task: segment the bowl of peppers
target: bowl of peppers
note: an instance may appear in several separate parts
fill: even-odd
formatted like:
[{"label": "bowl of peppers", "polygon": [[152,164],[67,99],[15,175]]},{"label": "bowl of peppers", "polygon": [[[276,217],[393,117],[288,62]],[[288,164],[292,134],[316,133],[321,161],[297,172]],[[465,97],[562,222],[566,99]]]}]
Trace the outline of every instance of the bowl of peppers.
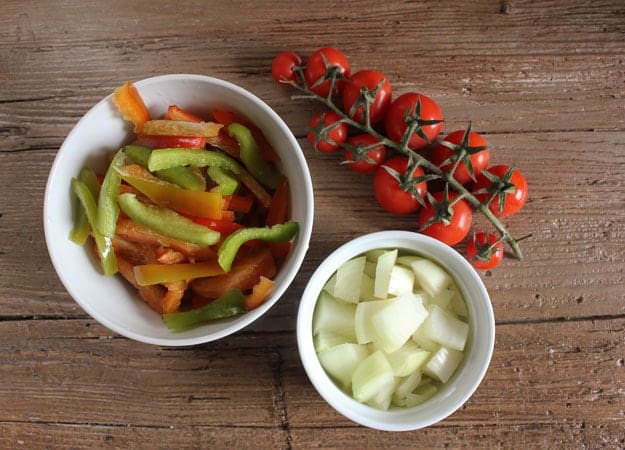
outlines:
[{"label": "bowl of peppers", "polygon": [[311,236],[314,210],[311,178],[302,150],[286,124],[268,105],[247,90],[226,81],[202,75],[176,74],[123,83],[86,113],[72,129],[58,151],[48,178],[44,202],[44,230],[50,258],[60,279],[72,298],[93,318],[116,333],[141,342],[165,346],[188,346],[223,338],[254,322],[276,303],[292,283],[305,257]]}]

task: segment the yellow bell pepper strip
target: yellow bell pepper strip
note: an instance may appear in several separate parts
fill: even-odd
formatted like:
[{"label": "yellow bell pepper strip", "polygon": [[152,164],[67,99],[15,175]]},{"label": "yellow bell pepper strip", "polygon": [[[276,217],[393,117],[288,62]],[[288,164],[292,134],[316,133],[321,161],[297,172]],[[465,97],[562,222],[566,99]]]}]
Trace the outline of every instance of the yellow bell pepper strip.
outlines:
[{"label": "yellow bell pepper strip", "polygon": [[200,245],[212,245],[217,243],[220,238],[220,233],[198,224],[171,210],[144,203],[138,200],[135,194],[126,193],[119,196],[118,201],[124,213],[134,221],[145,227],[165,236]]},{"label": "yellow bell pepper strip", "polygon": [[115,274],[117,271],[117,265],[116,258],[111,238],[104,236],[96,230],[97,208],[95,199],[89,188],[84,182],[77,179],[72,179],[72,189],[74,193],[79,200],[85,212],[92,231],[100,259],[103,273],[108,276]]},{"label": "yellow bell pepper strip", "polygon": [[251,310],[256,308],[265,302],[273,290],[274,286],[274,281],[261,275],[259,282],[252,288],[252,292],[249,294],[244,296],[244,304],[247,310]]},{"label": "yellow bell pepper strip", "polygon": [[277,168],[263,159],[260,153],[258,145],[251,132],[250,129],[238,123],[231,123],[227,128],[228,134],[236,139],[239,144],[240,150],[240,159],[251,174],[264,185],[272,189],[276,188],[281,178],[281,175]]},{"label": "yellow bell pepper strip", "polygon": [[112,99],[115,105],[122,115],[124,119],[133,123],[135,133],[140,133],[144,124],[150,120],[150,114],[141,96],[135,86],[128,80],[125,84],[115,89]]},{"label": "yellow bell pepper strip", "polygon": [[147,135],[164,136],[183,136],[212,137],[217,136],[223,125],[213,122],[192,122],[176,120],[149,120],[143,124],[142,133]]},{"label": "yellow bell pepper strip", "polygon": [[190,263],[164,264],[147,264],[134,266],[134,274],[138,285],[143,286],[206,277],[220,275],[224,273],[223,269],[218,265],[216,261],[206,261],[208,262]]},{"label": "yellow bell pepper strip", "polygon": [[97,206],[97,218],[96,227],[99,232],[106,237],[112,238],[115,234],[116,225],[119,214],[119,208],[117,202],[117,198],[119,194],[119,187],[121,183],[121,179],[117,171],[124,164],[125,156],[122,148],[115,155],[106,172],[99,194]]},{"label": "yellow bell pepper strip", "polygon": [[194,216],[216,219],[222,219],[222,198],[221,194],[214,192],[189,190],[180,188],[173,184],[160,180],[152,175],[144,167],[137,165],[130,165],[117,169],[117,170],[122,179],[142,193],[158,206],[171,209],[179,213]]},{"label": "yellow bell pepper strip", "polygon": [[185,149],[171,148],[169,149],[156,149],[152,151],[148,163],[148,169],[152,172],[159,170],[182,166],[203,167],[219,167],[227,170],[236,176],[252,193],[260,202],[263,207],[268,208],[271,203],[271,197],[261,184],[242,166],[234,159],[218,151],[214,151],[197,149]]},{"label": "yellow bell pepper strip", "polygon": [[[154,175],[161,179],[177,185],[185,189],[206,191],[206,181],[203,175],[197,170],[193,168],[181,167],[170,167],[172,168],[156,171],[155,170]],[[124,151],[130,160],[145,167],[148,167],[148,161],[152,151],[150,148],[137,145],[129,145],[124,147]]]},{"label": "yellow bell pepper strip", "polygon": [[[72,190],[72,200],[75,201],[75,217],[74,226],[70,232],[69,236],[70,240],[80,245],[84,245],[91,231],[91,227],[88,220],[85,210],[81,203]],[[91,169],[83,168],[78,176],[78,180],[82,181],[89,189],[94,199],[98,197],[100,186],[97,176]]]},{"label": "yellow bell pepper strip", "polygon": [[206,322],[237,316],[246,312],[243,295],[240,290],[232,289],[212,302],[200,308],[188,311],[168,314],[163,315],[164,322],[168,329],[175,331],[183,331]]},{"label": "yellow bell pepper strip", "polygon": [[269,227],[251,227],[238,230],[228,236],[224,241],[218,251],[218,262],[225,272],[229,272],[240,247],[245,243],[252,240],[261,240],[271,242],[286,242],[291,240],[299,230],[299,223],[294,221],[290,221],[283,224],[279,224]]},{"label": "yellow bell pepper strip", "polygon": [[237,180],[224,169],[216,166],[207,168],[207,175],[218,185],[215,187],[215,191],[223,195],[232,195],[238,190],[239,184]]}]

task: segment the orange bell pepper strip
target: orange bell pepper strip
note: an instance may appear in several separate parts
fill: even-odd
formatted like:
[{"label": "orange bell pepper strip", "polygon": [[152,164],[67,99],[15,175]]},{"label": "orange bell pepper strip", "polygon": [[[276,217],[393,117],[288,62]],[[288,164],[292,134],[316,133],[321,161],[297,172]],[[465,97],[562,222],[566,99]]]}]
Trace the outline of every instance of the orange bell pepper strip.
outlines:
[{"label": "orange bell pepper strip", "polygon": [[244,305],[248,311],[256,308],[265,302],[273,290],[275,284],[274,281],[263,276],[260,276],[259,282],[252,288],[252,292],[249,294],[244,296]]},{"label": "orange bell pepper strip", "polygon": [[124,119],[133,123],[135,132],[140,133],[145,123],[150,120],[150,114],[141,96],[135,86],[128,80],[125,84],[115,89],[112,99],[114,104],[121,113]]},{"label": "orange bell pepper strip", "polygon": [[142,133],[147,135],[168,136],[179,136],[212,137],[217,136],[223,125],[213,122],[194,122],[175,120],[147,120],[142,127]]},{"label": "orange bell pepper strip", "polygon": [[224,274],[223,270],[216,261],[206,261],[208,262],[190,263],[166,264],[154,264],[138,265],[134,266],[134,274],[136,282],[139,286],[143,286],[173,282],[205,277],[210,277]]},{"label": "orange bell pepper strip", "polygon": [[166,113],[164,118],[168,120],[173,120],[193,122],[199,123],[204,121],[203,119],[183,109],[176,105],[170,105]]},{"label": "orange bell pepper strip", "polygon": [[227,236],[240,229],[244,226],[231,220],[218,220],[206,218],[198,217],[194,217],[193,221],[202,225],[206,226],[211,229],[220,233],[222,238]]},{"label": "orange bell pepper strip", "polygon": [[173,184],[161,180],[153,176],[144,167],[137,165],[129,165],[118,169],[118,172],[122,179],[142,193],[158,206],[169,208],[180,213],[201,217],[206,217],[214,219],[222,219],[222,196],[215,192],[189,190],[180,188]]}]

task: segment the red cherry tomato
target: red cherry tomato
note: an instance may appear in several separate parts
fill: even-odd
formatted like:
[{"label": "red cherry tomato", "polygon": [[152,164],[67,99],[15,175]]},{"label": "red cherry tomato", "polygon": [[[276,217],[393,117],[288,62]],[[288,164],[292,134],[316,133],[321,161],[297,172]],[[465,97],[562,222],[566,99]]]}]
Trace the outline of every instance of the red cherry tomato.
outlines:
[{"label": "red cherry tomato", "polygon": [[[413,212],[422,206],[410,189],[414,189],[421,197],[425,196],[427,189],[427,183],[424,181],[418,183],[414,183],[414,179],[424,175],[424,171],[419,167],[415,168],[411,174],[406,174],[409,163],[409,158],[402,156],[396,156],[389,159],[381,166],[377,168],[374,177],[374,194],[379,204],[385,209],[390,212],[398,214],[405,214]],[[389,168],[397,174],[401,179],[399,180],[386,170],[385,167]]]},{"label": "red cherry tomato", "polygon": [[504,252],[503,249],[503,245],[496,235],[489,233],[480,232],[475,234],[474,238],[467,243],[466,254],[467,258],[476,269],[489,269],[498,266],[502,261]]},{"label": "red cherry tomato", "polygon": [[391,104],[386,114],[384,124],[387,135],[392,141],[400,142],[408,127],[408,119],[411,117],[419,123],[415,131],[411,135],[407,145],[412,149],[419,149],[426,146],[434,141],[441,131],[443,126],[443,118],[441,110],[438,104],[430,98],[422,94],[416,93],[406,93],[394,100]]},{"label": "red cherry tomato", "polygon": [[302,61],[301,57],[292,51],[285,51],[280,53],[273,59],[271,69],[274,80],[279,83],[282,84],[297,80],[297,73],[294,69],[298,66],[301,65]]},{"label": "red cherry tomato", "polygon": [[375,96],[373,101],[369,106],[369,111],[370,123],[374,124],[380,121],[384,116],[391,102],[392,91],[390,83],[382,73],[372,70],[362,70],[350,76],[344,84],[342,95],[343,109],[346,114],[361,123],[365,123],[364,104],[360,93],[367,90],[373,94],[375,89]]},{"label": "red cherry tomato", "polygon": [[340,122],[341,118],[337,113],[329,111],[315,115],[309,123],[310,130],[307,134],[308,139],[316,150],[322,152],[331,152],[337,150],[342,143],[347,139],[348,131],[347,124]]},{"label": "red cherry tomato", "polygon": [[[451,208],[451,215],[447,209],[443,211],[438,211],[436,205],[442,205],[444,197],[444,192],[437,192],[432,195],[437,203],[435,204],[429,201],[419,214],[418,221],[420,232],[435,238],[449,245],[454,245],[463,240],[467,235],[471,226],[472,220],[472,211],[468,202],[463,199],[456,201]],[[433,222],[428,225],[432,218],[436,216],[437,212],[442,213],[447,224],[440,220]],[[448,198],[450,203],[456,199],[457,194],[450,192]]]},{"label": "red cherry tomato", "polygon": [[[497,192],[493,199],[489,204],[489,208],[497,217],[504,218],[516,213],[525,205],[528,197],[528,188],[526,179],[519,170],[513,169],[508,165],[495,165],[487,169],[488,174],[484,173],[479,175],[473,188],[476,197],[482,202],[486,202],[492,196],[493,192]],[[500,212],[500,202],[503,198],[503,206]]]},{"label": "red cherry tomato", "polygon": [[344,158],[348,168],[357,173],[369,173],[375,171],[382,162],[384,162],[386,155],[386,147],[381,144],[374,146],[380,142],[376,138],[368,134],[360,134],[350,138],[345,142],[354,148],[344,150]]},{"label": "red cherry tomato", "polygon": [[[467,155],[465,159],[460,161],[454,173],[454,177],[460,184],[466,184],[473,181],[464,160],[470,160],[470,164],[473,170],[474,176],[478,176],[487,166],[490,160],[490,152],[487,148],[470,154],[475,149],[488,146],[486,142],[482,136],[476,132],[470,131],[464,146],[463,141],[466,131],[464,130],[459,130],[449,133],[443,140],[457,148],[459,152],[463,145]],[[432,162],[438,166],[444,171],[450,171],[455,163],[451,162],[441,165],[454,155],[454,151],[444,144],[440,143],[434,150],[432,156]]]},{"label": "red cherry tomato", "polygon": [[330,91],[331,83],[329,79],[324,79],[330,72],[336,72],[338,76],[333,95],[337,95],[340,91],[343,82],[340,78],[349,76],[350,72],[350,64],[346,56],[340,50],[330,47],[327,47],[316,50],[309,58],[304,71],[304,75],[307,86],[314,92],[323,97],[327,97]]}]

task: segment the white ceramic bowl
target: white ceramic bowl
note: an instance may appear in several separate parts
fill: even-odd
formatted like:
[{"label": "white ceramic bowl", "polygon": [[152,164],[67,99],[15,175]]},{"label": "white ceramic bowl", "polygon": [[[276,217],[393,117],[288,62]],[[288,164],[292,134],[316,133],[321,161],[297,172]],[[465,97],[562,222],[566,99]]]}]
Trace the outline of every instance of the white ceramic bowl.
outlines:
[{"label": "white ceramic bowl", "polygon": [[258,308],[239,317],[201,326],[185,332],[173,333],[165,327],[160,316],[148,308],[129,284],[119,276],[107,277],[101,275],[99,264],[86,249],[69,241],[68,234],[73,225],[70,201],[70,182],[85,164],[103,171],[106,166],[106,154],[119,148],[131,140],[132,128],[118,113],[109,95],[85,114],[69,134],[57,154],[49,175],[44,200],[44,227],[47,247],[54,266],[67,291],[84,310],[103,325],[124,336],[147,343],[169,346],[193,345],[218,339],[236,332],[259,318],[275,304],[291,283],[298,271],[308,248],[313,222],[313,196],[311,179],[303,153],[291,131],[279,116],[261,100],[246,90],[228,82],[206,76],[177,74],[150,78],[135,83],[154,118],[162,116],[169,105],[176,104],[198,114],[206,114],[213,108],[218,107],[242,113],[260,128],[280,156],[283,169],[291,182],[292,219],[300,222],[300,229],[288,258],[275,278],[275,288],[268,301]]},{"label": "white ceramic bowl", "polygon": [[[404,431],[420,429],[444,419],[465,403],[479,385],[489,365],[494,346],[495,328],[493,311],[488,294],[479,276],[469,263],[451,247],[425,235],[404,231],[382,231],[359,237],[341,246],[327,257],[312,275],[303,294],[297,317],[297,339],[299,354],[308,377],[321,396],[340,413],[355,422],[368,427],[388,431]],[[450,380],[441,387],[435,396],[418,406],[411,408],[392,408],[387,411],[378,410],[358,402],[338,388],[323,369],[316,355],[313,342],[312,323],[316,302],[323,286],[342,263],[371,249],[398,248],[427,257],[444,267],[454,278],[465,299],[469,315],[470,334],[463,361]]]}]

